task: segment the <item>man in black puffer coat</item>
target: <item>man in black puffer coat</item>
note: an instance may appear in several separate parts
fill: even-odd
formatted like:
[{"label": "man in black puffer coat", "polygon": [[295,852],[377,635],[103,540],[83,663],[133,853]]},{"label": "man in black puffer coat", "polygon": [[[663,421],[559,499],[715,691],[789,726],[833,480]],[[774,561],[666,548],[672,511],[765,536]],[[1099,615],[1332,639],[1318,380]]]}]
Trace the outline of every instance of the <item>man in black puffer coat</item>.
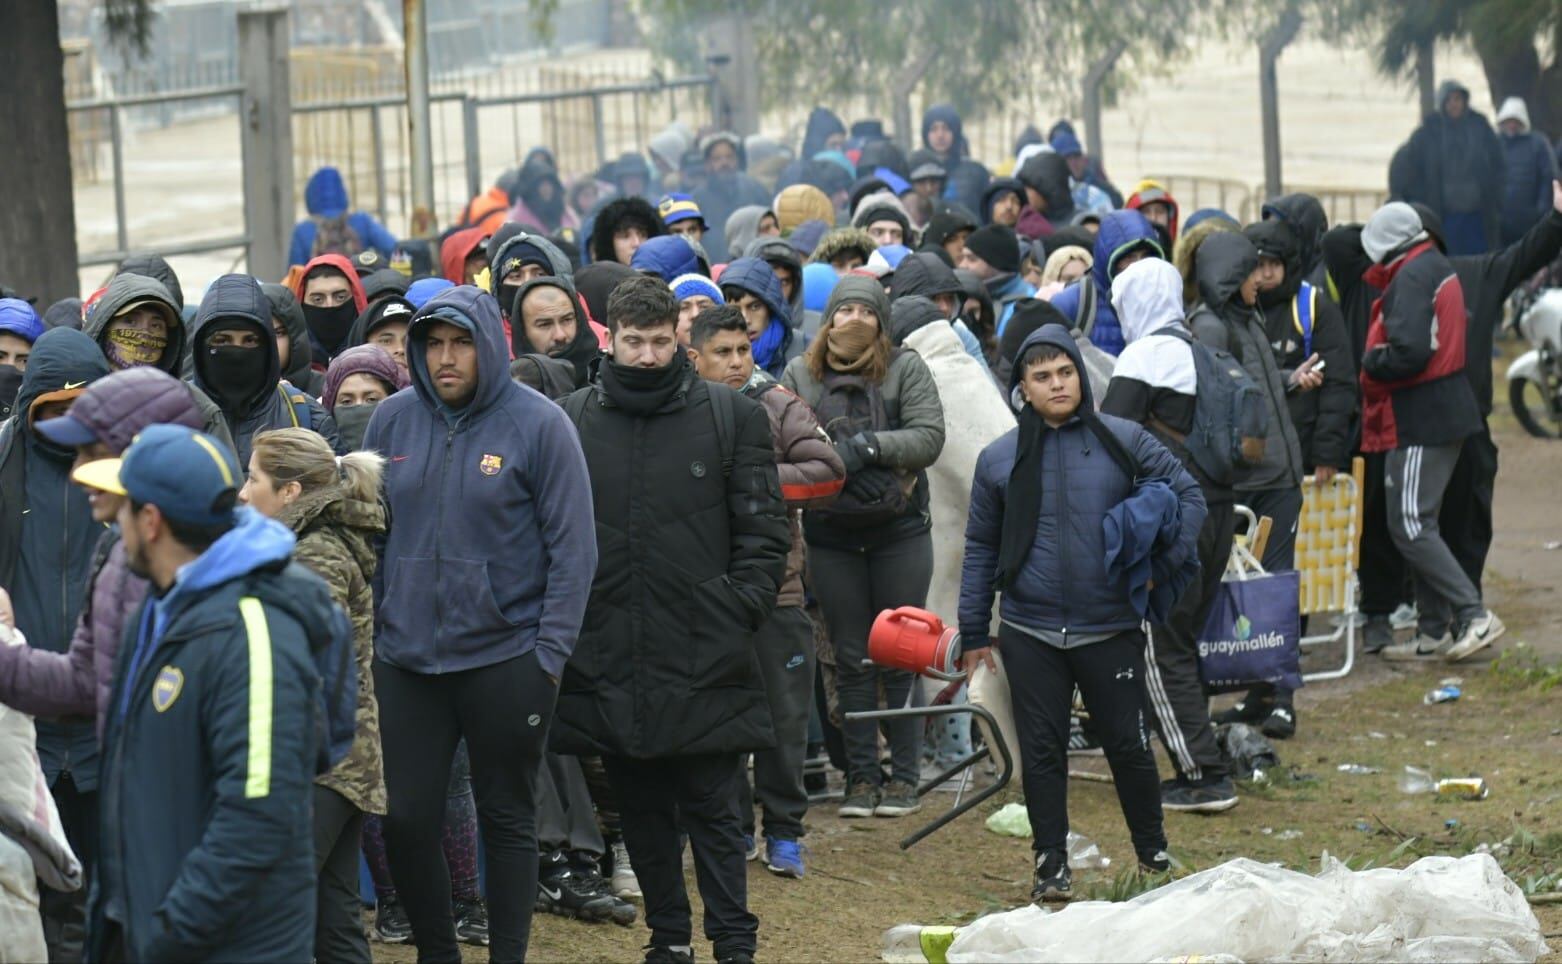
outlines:
[{"label": "man in black puffer coat", "polygon": [[784,577],[790,537],[765,409],[728,388],[703,381],[676,343],[677,302],[665,282],[643,276],[624,281],[609,298],[606,321],[615,332],[612,353],[597,363],[594,383],[562,401],[579,430],[591,478],[599,561],[584,625],[563,677],[551,738],[554,752],[601,756],[622,804],[622,831],[642,890],[655,960],[691,953],[691,912],[683,881],[680,832],[686,832],[693,847],[708,936],[719,960],[753,960],[759,920],[747,909],[745,846],[735,800],[740,753],[774,746],[769,707],[752,636],[773,610]]}]

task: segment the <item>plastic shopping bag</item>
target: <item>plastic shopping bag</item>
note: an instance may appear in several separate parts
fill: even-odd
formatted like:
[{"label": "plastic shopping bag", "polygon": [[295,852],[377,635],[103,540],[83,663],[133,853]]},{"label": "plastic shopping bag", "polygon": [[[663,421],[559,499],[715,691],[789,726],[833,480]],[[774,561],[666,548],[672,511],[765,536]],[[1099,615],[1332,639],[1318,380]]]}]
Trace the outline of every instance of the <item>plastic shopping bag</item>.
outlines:
[{"label": "plastic shopping bag", "polygon": [[1204,630],[1197,644],[1201,678],[1211,691],[1230,691],[1265,682],[1292,690],[1301,688],[1300,657],[1299,573],[1292,571],[1259,574],[1238,578],[1229,577],[1221,583]]}]

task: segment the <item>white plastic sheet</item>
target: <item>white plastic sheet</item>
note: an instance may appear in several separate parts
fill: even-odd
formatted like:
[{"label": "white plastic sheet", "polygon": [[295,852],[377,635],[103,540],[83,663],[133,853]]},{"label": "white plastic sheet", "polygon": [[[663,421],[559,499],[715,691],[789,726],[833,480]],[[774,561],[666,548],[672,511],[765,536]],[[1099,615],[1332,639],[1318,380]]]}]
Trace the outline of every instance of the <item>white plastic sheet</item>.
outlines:
[{"label": "white plastic sheet", "polygon": [[1461,857],[1427,857],[1402,870],[1384,868],[1355,873],[1325,854],[1323,871],[1315,877],[1246,859],[1234,860],[1123,902],[1076,902],[1053,914],[1034,906],[985,917],[960,930],[946,957],[949,962],[1063,961],[1080,962],[1196,960],[1334,962],[1534,962],[1547,950],[1536,918],[1519,889],[1503,873],[1490,854]]}]

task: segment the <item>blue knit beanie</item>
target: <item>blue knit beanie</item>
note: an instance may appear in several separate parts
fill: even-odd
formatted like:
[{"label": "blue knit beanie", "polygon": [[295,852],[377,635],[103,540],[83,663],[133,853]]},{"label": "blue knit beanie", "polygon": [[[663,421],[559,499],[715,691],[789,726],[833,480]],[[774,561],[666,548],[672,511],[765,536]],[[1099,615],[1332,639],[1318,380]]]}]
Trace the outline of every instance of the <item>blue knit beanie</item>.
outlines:
[{"label": "blue knit beanie", "polygon": [[688,273],[675,278],[670,284],[676,299],[681,302],[688,298],[700,295],[704,295],[720,306],[726,303],[718,287],[711,279],[696,273]]}]

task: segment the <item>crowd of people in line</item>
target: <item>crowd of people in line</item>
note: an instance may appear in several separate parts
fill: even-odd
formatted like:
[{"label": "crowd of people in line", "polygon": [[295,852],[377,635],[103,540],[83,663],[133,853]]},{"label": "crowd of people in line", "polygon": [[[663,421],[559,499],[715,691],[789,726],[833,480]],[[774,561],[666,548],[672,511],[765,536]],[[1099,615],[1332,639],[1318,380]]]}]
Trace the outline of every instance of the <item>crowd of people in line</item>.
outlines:
[{"label": "crowd of people in line", "polygon": [[[1290,571],[1305,489],[1367,462],[1360,578],[1366,650],[1394,660],[1463,661],[1504,632],[1481,596],[1497,461],[1490,431],[1493,339],[1508,295],[1562,253],[1562,194],[1553,153],[1511,99],[1499,114],[1500,140],[1454,83],[1393,163],[1390,200],[1364,224],[1335,224],[1307,193],[1270,198],[1253,224],[1211,207],[1189,212],[1156,180],[1120,192],[1066,122],[1027,132],[995,172],[970,157],[956,111],[932,107],[908,155],[872,120],[851,125],[818,107],[796,152],[771,139],[667,127],[646,146],[567,184],[543,147],[469,203],[439,239],[398,239],[352,204],[334,168],[311,177],[286,279],[222,275],[191,301],[165,258],[130,257],[102,289],[36,310],[20,277],[0,301],[0,635],[0,703],[36,716],[36,756],[55,811],[21,840],[43,880],[38,945],[52,959],[370,960],[359,886],[360,858],[374,881],[374,940],[416,944],[419,960],[458,960],[460,942],[486,945],[493,960],[524,960],[533,912],[650,928],[647,962],[692,961],[694,931],[682,867],[687,841],[716,960],[753,960],[759,923],[746,901],[749,861],[789,880],[806,877],[805,817],[840,772],[840,818],[902,818],[921,809],[924,777],[971,753],[969,724],[849,720],[847,713],[924,704],[938,691],[867,659],[869,629],[882,610],[923,606],[959,627],[970,677],[1003,673],[1012,694],[1038,901],[1068,896],[1066,756],[1096,745],[1107,759],[1141,870],[1169,871],[1163,811],[1222,812],[1239,802],[1214,726],[1242,720],[1281,740],[1299,725],[1291,689],[1261,684],[1212,719],[1197,646],[1234,542],[1237,504],[1273,521],[1261,565]],[[1174,778],[1160,781],[1150,732],[1164,742]],[[1252,399],[1243,425],[1209,399]]]}]

